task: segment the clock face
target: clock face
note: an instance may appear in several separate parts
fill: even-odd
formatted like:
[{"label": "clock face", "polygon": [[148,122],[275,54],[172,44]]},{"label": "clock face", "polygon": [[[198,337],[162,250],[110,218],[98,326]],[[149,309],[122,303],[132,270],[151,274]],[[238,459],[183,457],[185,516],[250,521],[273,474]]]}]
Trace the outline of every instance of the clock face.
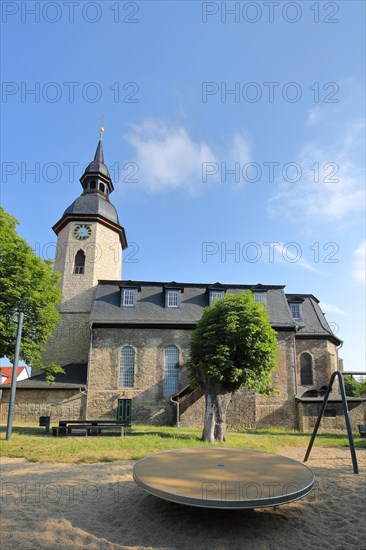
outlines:
[{"label": "clock face", "polygon": [[87,224],[79,224],[75,226],[74,231],[74,237],[78,239],[79,240],[84,240],[88,238],[91,234],[91,226]]}]

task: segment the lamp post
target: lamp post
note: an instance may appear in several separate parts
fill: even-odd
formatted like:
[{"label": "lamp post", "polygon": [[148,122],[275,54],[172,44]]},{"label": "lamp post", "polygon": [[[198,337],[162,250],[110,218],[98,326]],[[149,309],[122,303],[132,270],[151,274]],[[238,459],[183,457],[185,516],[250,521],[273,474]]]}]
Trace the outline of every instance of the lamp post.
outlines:
[{"label": "lamp post", "polygon": [[23,312],[19,312],[15,351],[13,367],[13,371],[11,385],[9,403],[8,419],[6,435],[6,441],[11,439],[14,410],[16,387],[16,382],[18,371],[19,356],[21,339],[23,320],[24,315]]}]

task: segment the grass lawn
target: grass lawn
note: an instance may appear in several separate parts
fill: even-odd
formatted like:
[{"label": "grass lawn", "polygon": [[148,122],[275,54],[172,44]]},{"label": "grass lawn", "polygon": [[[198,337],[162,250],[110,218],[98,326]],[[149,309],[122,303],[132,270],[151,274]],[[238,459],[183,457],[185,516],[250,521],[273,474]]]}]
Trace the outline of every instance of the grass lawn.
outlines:
[{"label": "grass lawn", "polygon": [[[1,456],[24,458],[33,462],[92,463],[122,460],[136,460],[155,452],[185,447],[197,447],[205,445],[200,439],[202,430],[197,428],[182,428],[147,426],[134,426],[130,435],[123,437],[80,437],[76,436],[60,437],[45,436],[43,428],[30,424],[26,426],[13,427],[12,437],[10,441],[5,440],[6,427],[0,427]],[[223,445],[231,447],[254,449],[275,452],[281,447],[302,447],[305,453],[311,435],[292,431],[270,429],[272,430],[249,430],[241,432],[228,431],[228,441]],[[342,446],[348,447],[348,439],[345,435],[320,434],[316,437],[314,445],[336,447]],[[355,446],[359,448],[366,448],[366,440],[354,435]]]}]

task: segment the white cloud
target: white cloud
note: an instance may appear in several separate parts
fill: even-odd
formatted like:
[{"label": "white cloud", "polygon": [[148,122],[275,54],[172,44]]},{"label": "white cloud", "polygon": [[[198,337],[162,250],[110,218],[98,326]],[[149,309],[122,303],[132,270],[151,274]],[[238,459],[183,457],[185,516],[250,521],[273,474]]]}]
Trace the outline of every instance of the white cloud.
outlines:
[{"label": "white cloud", "polygon": [[[340,138],[336,137],[334,142],[330,145],[322,145],[316,142],[309,142],[304,145],[296,161],[301,170],[301,176],[297,182],[281,181],[277,183],[277,188],[267,202],[267,207],[270,215],[284,217],[297,222],[301,219],[303,224],[317,220],[324,222],[332,222],[341,220],[365,209],[365,197],[364,176],[356,161],[357,151],[363,141],[364,129],[364,121],[357,119],[345,129]],[[318,111],[314,110],[312,117],[319,117]]]},{"label": "white cloud", "polygon": [[250,147],[249,140],[240,133],[235,133],[229,142],[230,146],[220,153],[219,161],[211,146],[205,141],[198,142],[193,140],[184,126],[169,126],[158,119],[145,119],[141,125],[131,125],[131,132],[126,136],[126,140],[134,149],[134,161],[138,166],[139,171],[136,175],[142,187],[151,192],[157,192],[175,189],[181,189],[193,195],[198,194],[204,185],[211,185],[220,182],[221,163],[225,161],[229,170],[237,162],[241,164],[250,161]]},{"label": "white cloud", "polygon": [[346,315],[346,314],[342,309],[337,306],[324,302],[320,302],[319,305],[321,309],[325,312],[333,313],[341,315]]},{"label": "white cloud", "polygon": [[193,141],[184,127],[169,127],[156,119],[147,119],[140,125],[131,125],[132,131],[125,137],[135,151],[135,161],[138,165],[139,171],[137,176],[141,185],[152,192],[183,187],[191,193],[195,193],[201,182],[202,162],[215,162],[215,156],[206,142],[197,142]]},{"label": "white cloud", "polygon": [[353,253],[354,260],[353,263],[353,275],[356,280],[364,284],[366,279],[365,267],[366,261],[366,240],[361,243]]}]

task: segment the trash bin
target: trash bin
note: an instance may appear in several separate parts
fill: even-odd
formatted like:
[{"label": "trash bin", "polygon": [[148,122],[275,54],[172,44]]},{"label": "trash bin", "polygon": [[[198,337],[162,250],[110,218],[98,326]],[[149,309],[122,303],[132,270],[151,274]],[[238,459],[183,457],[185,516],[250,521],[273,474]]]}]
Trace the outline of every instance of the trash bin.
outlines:
[{"label": "trash bin", "polygon": [[48,434],[50,433],[50,416],[40,416],[39,419],[39,426],[43,427],[47,428],[46,429],[45,433]]}]

